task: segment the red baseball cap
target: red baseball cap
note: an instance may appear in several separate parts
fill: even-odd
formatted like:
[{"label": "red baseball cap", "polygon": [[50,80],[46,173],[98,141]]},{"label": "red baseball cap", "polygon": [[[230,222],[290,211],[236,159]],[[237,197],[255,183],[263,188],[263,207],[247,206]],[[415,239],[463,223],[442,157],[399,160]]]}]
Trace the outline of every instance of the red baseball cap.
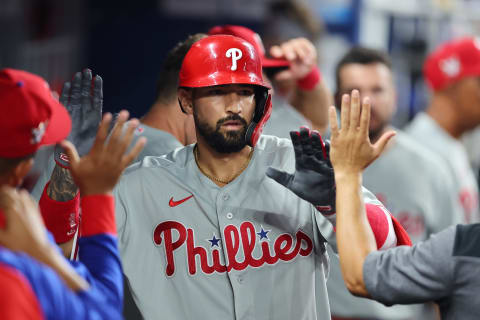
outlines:
[{"label": "red baseball cap", "polygon": [[216,26],[210,29],[208,32],[209,35],[214,35],[221,34],[232,35],[243,39],[252,44],[260,55],[263,68],[286,67],[290,67],[290,63],[285,59],[272,59],[266,57],[266,52],[261,39],[259,35],[252,30],[248,28],[242,26],[230,25],[225,25],[223,26]]},{"label": "red baseball cap", "polygon": [[443,89],[465,77],[472,76],[480,76],[480,38],[467,37],[451,41],[444,44],[439,47],[427,57],[423,70],[425,79],[431,88],[435,91]]},{"label": "red baseball cap", "polygon": [[40,146],[57,143],[66,138],[71,130],[71,119],[66,109],[53,97],[48,84],[43,78],[25,71],[10,69],[2,69],[0,73],[0,106],[2,116],[0,120],[0,157],[9,158],[21,157],[35,153]]}]

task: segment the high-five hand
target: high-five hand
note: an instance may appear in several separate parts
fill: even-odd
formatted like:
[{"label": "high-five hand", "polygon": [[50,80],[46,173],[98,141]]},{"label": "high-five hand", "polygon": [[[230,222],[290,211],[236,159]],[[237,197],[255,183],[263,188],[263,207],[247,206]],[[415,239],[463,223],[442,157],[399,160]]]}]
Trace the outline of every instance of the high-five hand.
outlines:
[{"label": "high-five hand", "polygon": [[376,143],[372,145],[368,135],[370,116],[370,101],[368,97],[364,98],[361,106],[360,101],[360,96],[358,90],[353,90],[350,97],[347,93],[342,96],[341,114],[340,129],[338,125],[335,107],[330,107],[329,112],[329,120],[331,128],[331,144],[330,159],[334,168],[335,176],[341,174],[360,173],[376,159],[380,156],[389,140],[395,135],[395,131],[390,131],[383,134]]},{"label": "high-five hand", "polygon": [[323,142],[320,134],[305,127],[301,127],[299,132],[292,131],[290,134],[295,154],[295,172],[292,174],[271,167],[267,169],[266,175],[289,189],[301,198],[313,204],[324,214],[331,214],[335,213],[335,190],[334,175],[332,167],[328,158],[328,142]]}]

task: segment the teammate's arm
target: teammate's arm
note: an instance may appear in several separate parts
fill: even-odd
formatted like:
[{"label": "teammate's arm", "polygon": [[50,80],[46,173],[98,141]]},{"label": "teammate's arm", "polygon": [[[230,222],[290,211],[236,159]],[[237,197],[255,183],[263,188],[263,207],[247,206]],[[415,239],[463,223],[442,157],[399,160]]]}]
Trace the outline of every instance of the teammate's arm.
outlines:
[{"label": "teammate's arm", "polygon": [[323,134],[326,130],[328,126],[328,107],[333,103],[333,98],[331,93],[321,76],[317,64],[317,52],[315,46],[308,40],[304,38],[296,38],[285,42],[277,46],[273,46],[270,50],[271,55],[276,58],[282,58],[287,59],[290,63],[290,68],[276,74],[275,79],[277,82],[286,81],[295,81],[296,85],[289,97],[289,102],[312,123],[314,129]]},{"label": "teammate's arm", "polygon": [[[54,156],[56,166],[40,200],[40,204],[47,228],[52,232],[57,243],[62,249],[65,256],[69,257],[72,250],[74,236],[79,224],[79,196],[78,189],[69,171],[69,160],[61,146],[56,146]],[[92,77],[92,73],[88,68],[75,74],[71,82],[66,82],[63,87],[60,101],[67,109],[72,120],[72,130],[67,140],[73,143],[81,156],[88,153],[93,143],[97,129],[101,119],[103,100],[103,82],[100,76]]]},{"label": "teammate's arm", "polygon": [[369,254],[377,249],[375,238],[368,221],[362,195],[362,171],[380,155],[389,139],[395,135],[393,131],[386,133],[373,145],[369,142],[368,131],[370,116],[370,106],[369,99],[365,97],[364,104],[360,106],[359,92],[354,90],[351,97],[347,95],[342,96],[341,115],[341,127],[338,129],[336,114],[334,107],[330,107],[329,114],[332,133],[331,140],[330,157],[334,170],[337,195],[336,200],[337,217],[336,230],[337,242],[342,272],[347,287],[354,295],[368,296],[363,277],[363,268],[365,259]]}]

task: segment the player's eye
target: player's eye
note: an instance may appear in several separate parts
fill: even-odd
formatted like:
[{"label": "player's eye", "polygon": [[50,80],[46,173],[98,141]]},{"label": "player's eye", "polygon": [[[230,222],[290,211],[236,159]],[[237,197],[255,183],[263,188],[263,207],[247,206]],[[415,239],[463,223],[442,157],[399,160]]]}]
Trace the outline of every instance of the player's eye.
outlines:
[{"label": "player's eye", "polygon": [[240,95],[246,96],[250,96],[254,94],[253,90],[247,89],[242,90],[240,91]]},{"label": "player's eye", "polygon": [[224,92],[220,89],[211,89],[206,92],[210,95],[222,95]]}]

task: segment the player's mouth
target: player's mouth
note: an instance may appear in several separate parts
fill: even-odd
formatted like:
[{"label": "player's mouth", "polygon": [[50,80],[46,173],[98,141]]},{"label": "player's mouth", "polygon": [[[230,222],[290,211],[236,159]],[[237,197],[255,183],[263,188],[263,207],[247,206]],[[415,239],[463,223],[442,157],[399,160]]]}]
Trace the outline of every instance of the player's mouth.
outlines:
[{"label": "player's mouth", "polygon": [[236,120],[228,120],[230,121],[226,121],[222,124],[222,128],[223,127],[228,130],[237,130],[242,129],[244,125],[242,121]]}]

